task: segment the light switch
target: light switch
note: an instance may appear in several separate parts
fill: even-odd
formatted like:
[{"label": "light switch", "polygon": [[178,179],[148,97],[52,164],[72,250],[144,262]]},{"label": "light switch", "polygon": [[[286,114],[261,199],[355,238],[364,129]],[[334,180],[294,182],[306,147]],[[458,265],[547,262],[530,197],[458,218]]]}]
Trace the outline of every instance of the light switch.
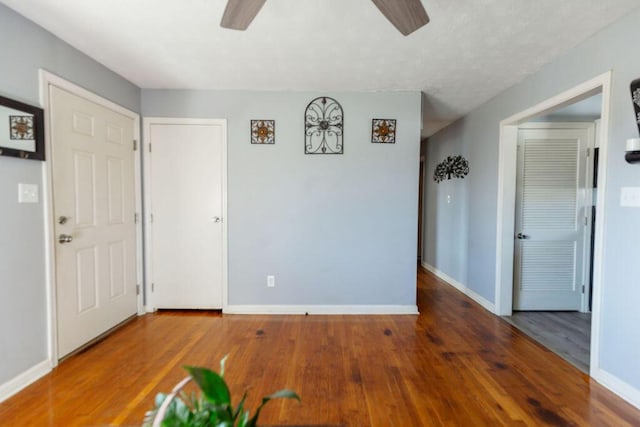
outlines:
[{"label": "light switch", "polygon": [[620,206],[625,207],[640,207],[640,187],[622,187],[621,190]]},{"label": "light switch", "polygon": [[34,184],[30,184],[18,183],[18,203],[38,203],[39,199],[39,190],[38,185]]}]

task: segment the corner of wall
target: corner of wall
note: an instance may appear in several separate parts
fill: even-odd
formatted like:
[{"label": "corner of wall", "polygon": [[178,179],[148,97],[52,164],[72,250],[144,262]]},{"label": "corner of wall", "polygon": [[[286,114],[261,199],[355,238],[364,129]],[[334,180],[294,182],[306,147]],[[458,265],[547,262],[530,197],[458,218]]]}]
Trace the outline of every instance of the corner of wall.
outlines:
[{"label": "corner of wall", "polygon": [[0,384],[0,403],[6,400],[12,396],[50,372],[53,369],[49,360],[44,360],[3,384]]}]

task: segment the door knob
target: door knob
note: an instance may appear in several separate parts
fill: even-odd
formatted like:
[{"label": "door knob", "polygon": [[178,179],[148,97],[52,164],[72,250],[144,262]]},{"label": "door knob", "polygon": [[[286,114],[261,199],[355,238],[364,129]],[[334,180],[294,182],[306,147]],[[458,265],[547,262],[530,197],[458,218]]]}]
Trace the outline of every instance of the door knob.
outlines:
[{"label": "door knob", "polygon": [[216,216],[212,218],[213,222],[217,223],[221,222],[221,218]]},{"label": "door knob", "polygon": [[65,216],[60,216],[58,220],[58,222],[61,226],[62,225],[66,224],[69,218]]},{"label": "door knob", "polygon": [[61,234],[58,239],[59,243],[63,244],[72,242],[73,238],[71,235]]},{"label": "door knob", "polygon": [[522,233],[518,233],[516,236],[517,238],[522,240],[523,239],[527,239],[530,237],[527,235]]}]

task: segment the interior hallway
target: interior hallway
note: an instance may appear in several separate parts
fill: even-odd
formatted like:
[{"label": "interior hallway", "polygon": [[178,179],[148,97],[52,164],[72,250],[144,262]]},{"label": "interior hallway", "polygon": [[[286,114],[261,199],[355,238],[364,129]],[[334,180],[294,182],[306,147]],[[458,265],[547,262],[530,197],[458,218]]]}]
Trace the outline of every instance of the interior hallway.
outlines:
[{"label": "interior hallway", "polygon": [[244,390],[249,389],[249,408],[255,408],[259,397],[284,387],[298,391],[303,403],[275,402],[264,409],[260,425],[399,426],[455,425],[460,426],[500,425],[640,425],[640,412],[568,363],[426,271],[418,269],[419,316],[239,316],[183,312],[165,312],[137,318],[101,342],[63,362],[55,371],[0,405],[0,424],[10,426],[71,426],[140,425],[146,410],[150,409],[156,392],[167,392],[185,375],[180,366],[187,364],[215,367],[225,354],[229,354],[226,377],[236,402]]}]

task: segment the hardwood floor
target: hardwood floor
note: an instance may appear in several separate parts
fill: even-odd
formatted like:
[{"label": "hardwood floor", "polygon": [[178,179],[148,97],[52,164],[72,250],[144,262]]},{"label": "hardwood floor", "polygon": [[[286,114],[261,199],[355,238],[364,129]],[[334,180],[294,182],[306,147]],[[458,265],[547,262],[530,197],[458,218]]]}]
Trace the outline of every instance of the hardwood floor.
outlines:
[{"label": "hardwood floor", "polygon": [[303,402],[273,402],[261,415],[262,425],[396,426],[571,425],[621,426],[640,425],[640,412],[498,317],[492,315],[454,289],[420,269],[418,277],[420,316],[239,316],[181,312],[166,312],[140,317],[89,349],[66,360],[50,374],[0,405],[0,426],[72,426],[139,425],[157,392],[166,392],[185,375],[180,366],[188,364],[218,367],[219,359],[229,353],[226,376],[236,400],[249,388],[249,406],[254,409],[260,397],[285,386],[299,392]]},{"label": "hardwood floor", "polygon": [[585,373],[589,373],[591,326],[591,313],[569,312],[522,311],[524,312],[514,312],[512,316],[503,316],[504,319],[540,343],[572,364]]}]

